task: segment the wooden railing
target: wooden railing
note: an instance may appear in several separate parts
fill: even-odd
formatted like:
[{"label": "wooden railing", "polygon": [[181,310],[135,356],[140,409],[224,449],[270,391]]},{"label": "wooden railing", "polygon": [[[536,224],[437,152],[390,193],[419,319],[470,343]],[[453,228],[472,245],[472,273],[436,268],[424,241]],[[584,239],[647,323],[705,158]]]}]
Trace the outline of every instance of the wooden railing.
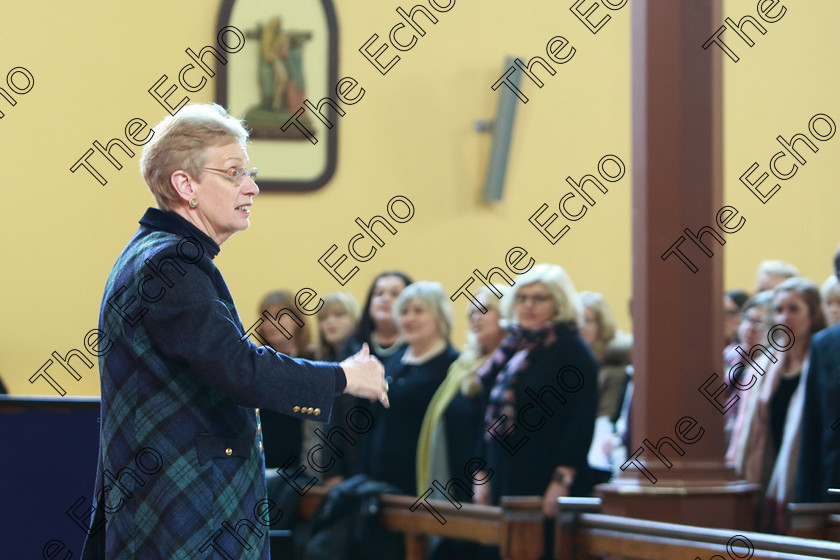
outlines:
[{"label": "wooden railing", "polygon": [[[601,502],[599,498],[560,498],[555,522],[554,559],[559,560],[587,560],[595,558],[631,558],[649,560],[711,560],[715,555],[732,560],[803,560],[840,559],[840,544],[801,536],[840,536],[840,504],[798,504],[792,517],[799,528],[811,526],[811,533],[797,536],[778,536],[760,533],[697,527],[600,514]],[[543,553],[544,529],[540,497],[505,497],[499,507],[463,504],[460,510],[447,501],[429,500],[429,504],[446,519],[444,525],[423,508],[410,509],[416,497],[384,494],[379,497],[382,528],[404,533],[407,560],[421,560],[424,556],[427,537],[436,536],[498,546],[504,560],[538,560]],[[300,500],[299,515],[305,519],[311,519],[326,491],[323,487],[314,487]]]},{"label": "wooden railing", "polygon": [[[446,500],[428,500],[429,504],[445,519],[445,523],[440,522],[422,507],[410,509],[418,498],[410,496],[384,494],[379,497],[382,528],[403,533],[405,538],[406,560],[423,560],[427,537],[436,536],[498,546],[502,558],[506,560],[539,560],[543,551],[544,533],[543,516],[541,510],[542,499],[538,497],[513,497],[503,498],[500,507],[465,504],[459,509]],[[302,497],[298,512],[303,519],[311,519],[326,491],[323,487],[314,487]]]},{"label": "wooden railing", "polygon": [[711,529],[593,513],[587,513],[600,508],[598,498],[576,499],[561,499],[558,506],[559,512],[556,522],[555,545],[555,558],[559,560],[581,560],[594,558],[613,557],[639,558],[647,560],[708,560],[717,554],[726,559],[775,560],[840,559],[840,544],[826,541],[731,530]]},{"label": "wooden railing", "polygon": [[791,521],[788,535],[793,536],[817,539],[822,539],[836,542],[840,542],[840,503],[792,503],[787,505]]}]

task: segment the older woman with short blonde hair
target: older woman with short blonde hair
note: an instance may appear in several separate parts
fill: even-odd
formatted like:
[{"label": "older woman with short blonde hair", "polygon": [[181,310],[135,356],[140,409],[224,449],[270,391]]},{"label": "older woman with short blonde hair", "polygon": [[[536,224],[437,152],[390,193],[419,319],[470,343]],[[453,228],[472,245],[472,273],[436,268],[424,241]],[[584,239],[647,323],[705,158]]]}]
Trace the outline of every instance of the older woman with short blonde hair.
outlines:
[{"label": "older woman with short blonde hair", "polygon": [[[141,156],[140,169],[159,207],[147,209],[139,228],[116,261],[106,284],[100,310],[99,329],[108,334],[113,346],[99,357],[101,384],[100,445],[90,530],[81,556],[88,558],[194,558],[214,549],[230,557],[242,557],[246,544],[250,558],[269,559],[265,472],[258,406],[301,418],[330,419],[334,397],[345,391],[388,403],[382,366],[364,352],[340,364],[305,361],[279,354],[249,340],[255,333],[245,330],[224,279],[212,260],[232,234],[247,229],[254,197],[260,193],[246,150],[247,133],[242,123],[217,105],[186,105],[156,126]],[[114,483],[123,485],[140,452],[146,459],[144,467],[157,473],[152,483],[134,484],[132,492],[115,507]],[[251,519],[261,507],[266,514],[235,540],[221,537],[223,523]]]},{"label": "older woman with short blonde hair", "polygon": [[[553,518],[558,496],[587,495],[592,487],[587,465],[587,454],[591,443],[597,406],[597,363],[578,332],[582,310],[572,281],[561,267],[542,263],[518,277],[511,293],[505,296],[511,321],[508,335],[479,373],[488,391],[483,448],[483,456],[495,474],[475,487],[480,503],[497,503],[504,495],[539,495],[543,497],[543,513]],[[474,480],[481,481],[481,473]]]}]

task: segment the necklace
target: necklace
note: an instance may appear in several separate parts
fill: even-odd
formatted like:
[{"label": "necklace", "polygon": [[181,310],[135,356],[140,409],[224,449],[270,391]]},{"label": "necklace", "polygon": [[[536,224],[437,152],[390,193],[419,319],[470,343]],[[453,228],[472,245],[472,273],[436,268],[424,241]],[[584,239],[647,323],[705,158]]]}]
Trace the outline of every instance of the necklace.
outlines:
[{"label": "necklace", "polygon": [[372,349],[374,354],[381,357],[387,357],[395,353],[402,344],[404,342],[401,334],[392,344],[384,348],[377,343],[374,336],[370,336],[370,345]]}]

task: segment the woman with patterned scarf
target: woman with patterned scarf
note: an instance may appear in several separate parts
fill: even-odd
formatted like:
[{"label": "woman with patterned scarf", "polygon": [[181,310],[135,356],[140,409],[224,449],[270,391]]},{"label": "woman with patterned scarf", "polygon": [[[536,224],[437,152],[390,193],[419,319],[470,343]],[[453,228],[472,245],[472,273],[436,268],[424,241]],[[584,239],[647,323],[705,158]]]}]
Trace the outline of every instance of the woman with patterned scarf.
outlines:
[{"label": "woman with patterned scarf", "polygon": [[484,388],[487,404],[480,456],[487,462],[487,468],[472,478],[485,483],[475,485],[476,502],[497,504],[501,496],[528,495],[543,495],[543,513],[550,518],[554,516],[557,497],[589,494],[592,484],[587,462],[597,408],[597,364],[591,352],[578,334],[578,325],[582,314],[573,283],[563,269],[556,265],[540,264],[519,277],[505,303],[513,308],[506,314],[512,321],[508,335],[479,373]]}]

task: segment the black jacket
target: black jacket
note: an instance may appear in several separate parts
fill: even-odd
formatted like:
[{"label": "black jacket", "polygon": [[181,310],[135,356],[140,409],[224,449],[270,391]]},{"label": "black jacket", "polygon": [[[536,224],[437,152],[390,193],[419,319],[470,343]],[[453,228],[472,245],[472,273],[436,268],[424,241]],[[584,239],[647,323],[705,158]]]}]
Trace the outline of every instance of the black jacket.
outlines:
[{"label": "black jacket", "polygon": [[811,344],[809,368],[807,373],[805,399],[802,423],[800,461],[797,477],[795,502],[823,502],[840,501],[840,495],[827,493],[827,489],[840,487],[840,434],[839,430],[840,408],[840,324],[815,334]]},{"label": "black jacket", "polygon": [[458,352],[449,344],[443,353],[420,365],[408,365],[400,363],[407,347],[396,352],[384,362],[386,377],[390,378],[389,400],[390,408],[386,409],[378,402],[373,404],[374,425],[370,433],[369,447],[365,457],[368,462],[366,472],[374,478],[396,486],[403,494],[416,495],[416,451],[422,422],[432,397],[446,376],[449,366],[458,358]]},{"label": "black jacket", "polygon": [[543,495],[557,466],[576,467],[578,474],[570,490],[571,495],[588,495],[592,486],[587,463],[587,455],[591,444],[598,401],[597,364],[591,352],[577,333],[565,331],[560,334],[555,344],[545,349],[533,351],[529,356],[529,366],[518,374],[514,388],[516,405],[512,429],[506,433],[500,428],[485,433],[480,450],[492,471],[490,482],[493,503],[498,503],[501,496]]}]

